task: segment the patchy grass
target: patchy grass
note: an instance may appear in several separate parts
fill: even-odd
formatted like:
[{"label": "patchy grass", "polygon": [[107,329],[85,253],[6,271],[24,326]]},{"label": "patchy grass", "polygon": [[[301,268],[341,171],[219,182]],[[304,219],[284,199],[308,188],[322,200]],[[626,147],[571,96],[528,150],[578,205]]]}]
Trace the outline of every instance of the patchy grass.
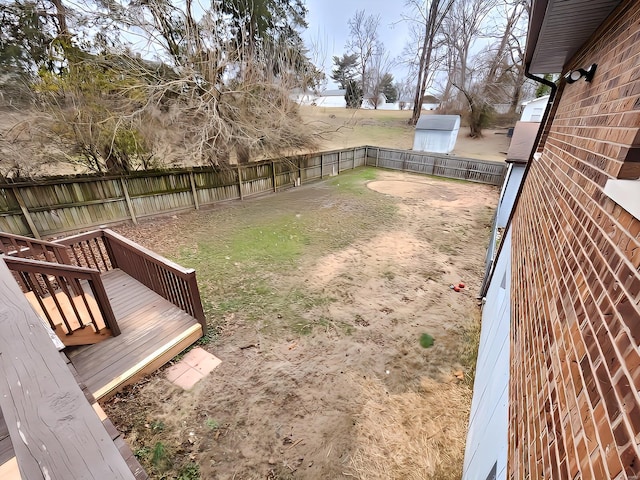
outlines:
[{"label": "patchy grass", "polygon": [[[124,234],[186,266],[195,268],[210,328],[204,347],[222,359],[222,364],[191,391],[178,390],[160,373],[120,393],[103,408],[124,434],[152,478],[195,480],[199,478],[363,478],[451,479],[460,477],[474,363],[477,355],[477,325],[467,325],[477,307],[472,291],[481,281],[489,217],[485,208],[497,199],[497,188],[413,176],[402,186],[407,175],[361,167],[327,180],[258,199],[250,199],[119,230]],[[373,179],[391,182],[376,192],[365,187]],[[432,347],[423,348],[418,340],[427,332],[436,339]],[[448,284],[463,280],[469,288],[454,294]],[[439,247],[447,242],[464,245],[444,255]],[[416,182],[424,184],[417,195]]]},{"label": "patchy grass", "polygon": [[316,328],[335,328],[348,332],[348,326],[324,325],[320,319],[310,323],[301,316],[316,307],[329,304],[336,299],[294,286],[288,289],[274,288],[272,278],[294,270],[333,250],[346,247],[363,236],[372,235],[381,229],[394,223],[397,209],[395,200],[368,190],[364,185],[377,177],[377,169],[364,167],[347,172],[325,182],[332,190],[326,206],[312,205],[312,215],[305,214],[304,210],[310,206],[301,204],[300,213],[292,213],[291,208],[282,208],[283,195],[271,197],[260,201],[275,203],[272,212],[260,211],[260,215],[254,215],[243,208],[241,216],[226,217],[224,225],[216,225],[216,230],[204,227],[208,235],[198,235],[194,240],[195,245],[183,249],[175,259],[178,263],[196,268],[200,287],[204,290],[205,312],[213,325],[210,339],[214,339],[219,319],[230,314],[239,314],[251,321],[271,319],[264,327],[271,329],[288,328],[297,333],[308,334]]},{"label": "patchy grass", "polygon": [[346,174],[341,174],[329,180],[328,183],[337,189],[342,193],[348,193],[354,195],[367,195],[371,193],[363,187],[368,181],[376,180],[378,173],[374,167],[362,167]]}]

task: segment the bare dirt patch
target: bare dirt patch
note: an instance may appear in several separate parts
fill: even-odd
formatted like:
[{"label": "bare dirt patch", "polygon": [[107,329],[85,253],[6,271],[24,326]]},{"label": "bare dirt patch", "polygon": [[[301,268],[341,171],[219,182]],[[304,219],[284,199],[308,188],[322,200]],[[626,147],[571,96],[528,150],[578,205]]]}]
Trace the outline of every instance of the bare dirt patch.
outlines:
[{"label": "bare dirt patch", "polygon": [[[492,212],[499,192],[494,187],[370,169],[363,169],[272,196],[118,229],[144,245],[196,269],[214,337],[204,347],[222,360],[222,364],[190,392],[175,388],[159,373],[128,389],[105,406],[108,414],[122,431],[153,478],[217,479],[460,478],[470,397],[469,381],[460,381],[454,374],[467,371],[465,331],[478,315],[475,295],[479,287]],[[436,345],[425,350],[418,341],[423,332],[434,336]],[[457,294],[448,285],[462,281],[468,286]]]}]

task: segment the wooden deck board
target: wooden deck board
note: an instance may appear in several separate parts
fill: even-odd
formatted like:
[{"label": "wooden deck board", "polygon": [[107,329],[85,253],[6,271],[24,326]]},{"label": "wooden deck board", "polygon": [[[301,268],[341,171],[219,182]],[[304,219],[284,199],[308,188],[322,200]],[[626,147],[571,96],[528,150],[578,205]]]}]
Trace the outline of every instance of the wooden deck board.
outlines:
[{"label": "wooden deck board", "polygon": [[0,465],[2,465],[8,461],[15,456],[13,447],[12,442],[9,436],[9,432],[1,409],[0,410]]},{"label": "wooden deck board", "polygon": [[123,384],[130,382],[137,369],[143,370],[150,361],[157,365],[157,358],[165,358],[155,369],[170,359],[165,357],[172,352],[179,353],[178,348],[183,349],[198,338],[195,326],[201,329],[197,320],[118,269],[103,274],[103,283],[122,334],[108,339],[97,344],[68,349],[67,354],[89,391],[99,399],[107,388],[112,395],[115,380],[121,379]]},{"label": "wooden deck board", "polygon": [[[182,325],[178,325],[177,327],[171,330],[162,330],[159,334],[152,337],[142,339],[138,342],[128,345],[129,348],[124,349],[120,348],[109,352],[100,352],[102,355],[91,358],[91,362],[84,366],[85,371],[90,371],[92,376],[91,380],[86,382],[93,394],[100,388],[93,388],[94,385],[105,385],[113,379],[133,366],[144,360],[150,353],[155,351],[167,340],[173,338],[183,332],[185,329]],[[83,374],[81,371],[81,378]]]},{"label": "wooden deck board", "polygon": [[[4,260],[0,259],[0,376],[0,408],[11,438],[16,460],[22,477],[26,479],[59,478],[110,479],[131,480],[135,478],[124,458],[88,402],[68,366],[52,343],[49,333],[24,296]],[[2,478],[9,478],[3,470]]]}]

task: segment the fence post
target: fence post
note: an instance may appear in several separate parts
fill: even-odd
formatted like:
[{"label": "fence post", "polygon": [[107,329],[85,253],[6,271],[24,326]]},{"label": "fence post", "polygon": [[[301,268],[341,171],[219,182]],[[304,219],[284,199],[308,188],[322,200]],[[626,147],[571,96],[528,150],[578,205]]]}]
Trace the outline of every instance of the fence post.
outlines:
[{"label": "fence post", "polygon": [[193,170],[190,170],[189,174],[191,187],[194,203],[195,209],[198,210],[199,208],[199,204],[196,187],[195,179],[194,175]]},{"label": "fence post", "polygon": [[321,159],[320,169],[321,173],[321,180],[323,177],[323,169],[324,159],[324,155],[321,153],[320,157]]},{"label": "fence post", "polygon": [[377,150],[376,157],[375,167],[378,167],[379,159],[380,148],[378,146]]},{"label": "fence post", "polygon": [[126,182],[124,177],[121,177],[121,182],[125,196],[126,203],[128,207],[132,221],[133,223],[137,225],[137,219],[134,210],[133,205],[131,201]]},{"label": "fence post", "polygon": [[238,182],[239,190],[240,200],[243,200],[244,197],[243,192],[242,181],[242,177],[240,165],[238,165],[237,170],[238,178]]},{"label": "fence post", "polygon": [[356,153],[356,148],[353,149],[352,164],[352,169],[355,169]]},{"label": "fence post", "polygon": [[338,158],[337,173],[339,176],[340,172],[340,166],[342,155],[342,151],[339,151],[338,154]]},{"label": "fence post", "polygon": [[275,171],[275,162],[273,161],[271,162],[272,170],[272,175],[273,189],[274,193],[277,192],[276,174]]},{"label": "fence post", "polygon": [[18,203],[29,228],[36,239],[41,239],[41,237],[32,218],[28,209],[20,192],[19,187],[15,187],[11,186],[15,197]]}]

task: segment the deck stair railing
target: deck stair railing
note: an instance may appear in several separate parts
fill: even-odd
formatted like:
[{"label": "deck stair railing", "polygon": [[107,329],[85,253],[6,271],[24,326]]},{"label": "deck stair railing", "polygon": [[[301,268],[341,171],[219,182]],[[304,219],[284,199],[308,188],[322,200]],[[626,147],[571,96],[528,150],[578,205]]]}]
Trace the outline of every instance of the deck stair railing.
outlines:
[{"label": "deck stair railing", "polygon": [[38,240],[23,236],[0,232],[0,253],[9,256],[66,264],[70,263],[66,247],[56,243]]},{"label": "deck stair railing", "polygon": [[67,246],[71,261],[79,266],[87,267],[104,272],[117,268],[121,270],[198,320],[202,326],[203,334],[206,333],[206,321],[197,284],[195,270],[183,267],[170,261],[108,229],[101,229],[57,240],[56,243]]},{"label": "deck stair railing", "polygon": [[[91,333],[116,337],[120,332],[107,295],[102,282],[99,271],[72,265],[36,260],[9,255],[4,257],[5,264],[14,272],[19,285],[38,313],[45,318],[51,327],[66,345],[74,345],[98,342],[101,338],[93,339]],[[92,330],[80,338],[64,339],[89,326]]]},{"label": "deck stair railing", "polygon": [[60,327],[68,337],[76,330],[91,325],[98,334],[106,327],[114,337],[120,332],[101,279],[100,274],[118,268],[198,320],[206,333],[206,323],[196,279],[195,270],[184,268],[108,229],[101,229],[49,242],[0,232],[0,254],[4,254],[9,268],[13,270],[18,282],[36,310],[43,316],[60,336]]},{"label": "deck stair railing", "polygon": [[49,325],[66,346],[96,343],[109,337],[119,335],[120,331],[98,269],[80,267],[72,263],[66,246],[55,242],[51,242],[0,232],[0,251],[9,269],[13,271],[14,277],[34,309]]}]

